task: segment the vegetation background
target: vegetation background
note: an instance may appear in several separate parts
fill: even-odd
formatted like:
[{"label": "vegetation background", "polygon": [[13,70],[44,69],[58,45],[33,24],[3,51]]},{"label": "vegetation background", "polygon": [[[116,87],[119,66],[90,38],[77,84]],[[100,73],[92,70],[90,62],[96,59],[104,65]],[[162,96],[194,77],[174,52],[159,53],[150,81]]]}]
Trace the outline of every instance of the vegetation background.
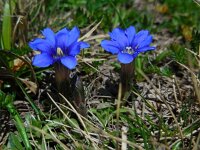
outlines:
[{"label": "vegetation background", "polygon": [[[67,0],[1,0],[0,5],[0,35],[1,39],[0,54],[0,149],[10,149],[14,150],[21,149],[90,149],[151,149],[200,150],[200,83],[199,79],[200,73],[200,1],[190,0]],[[40,31],[47,27],[52,28],[55,32],[64,27],[70,28],[77,26],[81,29],[81,39],[88,42],[92,45],[89,49],[82,51],[78,58],[79,65],[74,71],[79,75],[83,82],[88,111],[87,118],[82,117],[71,105],[63,106],[57,102],[49,93],[55,93],[54,72],[51,66],[44,69],[31,66],[31,60],[34,53],[28,46],[28,42],[37,37],[41,37]],[[154,37],[153,45],[157,47],[155,51],[140,54],[134,61],[135,75],[135,83],[128,94],[123,100],[127,104],[119,106],[118,92],[120,65],[116,58],[102,49],[100,43],[102,39],[108,38],[107,33],[116,27],[126,28],[131,25],[135,26],[137,30],[148,29]]]}]

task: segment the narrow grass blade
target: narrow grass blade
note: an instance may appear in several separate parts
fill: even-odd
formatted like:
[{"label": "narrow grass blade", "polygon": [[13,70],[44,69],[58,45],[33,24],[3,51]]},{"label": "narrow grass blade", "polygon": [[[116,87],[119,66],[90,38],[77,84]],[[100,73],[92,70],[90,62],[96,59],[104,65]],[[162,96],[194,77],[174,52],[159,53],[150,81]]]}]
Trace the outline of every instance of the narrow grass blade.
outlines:
[{"label": "narrow grass blade", "polygon": [[[31,145],[29,141],[28,136],[26,132],[25,127],[21,118],[17,110],[13,104],[13,96],[11,95],[7,95],[5,98],[4,102],[2,102],[4,107],[6,107],[7,111],[8,110],[15,122],[16,127],[21,137],[26,149],[29,150],[31,150],[31,148],[32,150]],[[17,145],[20,146],[19,142]],[[3,95],[2,92],[1,95]]]},{"label": "narrow grass blade", "polygon": [[5,3],[3,15],[2,31],[2,42],[3,42],[2,44],[4,49],[9,50],[11,49],[11,16],[10,5],[7,3]]}]

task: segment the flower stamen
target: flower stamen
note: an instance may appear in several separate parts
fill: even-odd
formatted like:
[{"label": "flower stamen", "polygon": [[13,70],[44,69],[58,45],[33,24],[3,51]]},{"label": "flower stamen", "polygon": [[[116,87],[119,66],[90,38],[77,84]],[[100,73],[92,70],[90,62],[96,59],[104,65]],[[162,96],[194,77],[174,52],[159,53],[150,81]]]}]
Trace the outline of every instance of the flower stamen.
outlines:
[{"label": "flower stamen", "polygon": [[63,56],[64,54],[61,48],[59,47],[58,47],[56,52],[57,52],[58,57],[59,56]]},{"label": "flower stamen", "polygon": [[129,46],[130,47],[126,47],[122,52],[123,53],[131,54],[131,56],[134,52],[134,49],[133,48]]}]

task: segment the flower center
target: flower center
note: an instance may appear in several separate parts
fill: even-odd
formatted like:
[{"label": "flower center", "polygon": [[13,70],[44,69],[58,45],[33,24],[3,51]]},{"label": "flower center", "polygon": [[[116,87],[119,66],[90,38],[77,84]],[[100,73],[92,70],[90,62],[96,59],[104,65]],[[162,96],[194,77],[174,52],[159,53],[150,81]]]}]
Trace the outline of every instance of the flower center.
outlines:
[{"label": "flower center", "polygon": [[124,53],[131,54],[131,56],[134,52],[134,49],[131,47],[127,47],[121,52]]},{"label": "flower center", "polygon": [[57,56],[63,56],[64,54],[61,48],[59,46],[56,51],[57,52]]}]

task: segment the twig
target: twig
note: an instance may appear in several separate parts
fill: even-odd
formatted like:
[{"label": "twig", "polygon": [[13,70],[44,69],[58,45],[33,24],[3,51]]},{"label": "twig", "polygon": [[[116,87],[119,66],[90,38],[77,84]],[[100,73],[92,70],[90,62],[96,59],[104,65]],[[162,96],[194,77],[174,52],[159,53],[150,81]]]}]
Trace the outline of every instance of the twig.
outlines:
[{"label": "twig", "polygon": [[102,21],[102,19],[98,22],[100,23],[98,23],[87,33],[78,40],[81,41],[86,38],[90,37],[93,32],[95,31]]},{"label": "twig", "polygon": [[198,78],[194,73],[193,71],[183,64],[179,63],[180,62],[174,61],[189,71],[195,78],[199,85],[200,83],[200,82]]},{"label": "twig", "polygon": [[[66,147],[64,143],[61,142],[60,140],[57,139],[56,137],[50,134],[49,134],[46,132],[43,131],[42,129],[40,129],[34,126],[30,125],[30,128],[34,129],[36,131],[40,132],[40,133],[42,133],[43,135],[49,136],[51,139],[58,143],[60,146],[63,147],[65,150],[71,150],[67,146]],[[49,130],[51,134],[52,132],[51,130]],[[49,128],[48,128],[49,129]]]},{"label": "twig", "polygon": [[[122,93],[122,85],[120,82],[119,86],[118,95],[117,105],[116,112],[116,126],[118,132],[119,130],[119,122],[120,108]],[[119,144],[117,141],[117,148],[116,149],[118,150],[119,148]]]},{"label": "twig", "polygon": [[146,75],[139,69],[136,70],[149,82],[155,91],[160,97],[163,102],[164,102],[171,114],[175,122],[180,133],[180,136],[183,141],[184,137],[180,126],[179,125],[179,124],[171,108],[165,99],[160,93],[154,85]]},{"label": "twig", "polygon": [[199,144],[200,140],[200,132],[199,132],[196,142],[196,143],[193,148],[192,150],[198,150],[198,148],[200,148]]},{"label": "twig", "polygon": [[[200,105],[200,92],[199,94],[200,89],[198,85],[198,81],[200,81],[198,79],[192,71],[192,75],[191,73],[192,77],[192,81],[194,86],[194,88],[196,95],[197,99]],[[191,69],[193,69],[194,68],[191,60],[191,56],[189,53],[188,58],[188,64]]]},{"label": "twig", "polygon": [[173,89],[175,101],[176,106],[177,106],[177,102],[178,102],[176,91],[175,82],[175,76],[173,74]]}]

